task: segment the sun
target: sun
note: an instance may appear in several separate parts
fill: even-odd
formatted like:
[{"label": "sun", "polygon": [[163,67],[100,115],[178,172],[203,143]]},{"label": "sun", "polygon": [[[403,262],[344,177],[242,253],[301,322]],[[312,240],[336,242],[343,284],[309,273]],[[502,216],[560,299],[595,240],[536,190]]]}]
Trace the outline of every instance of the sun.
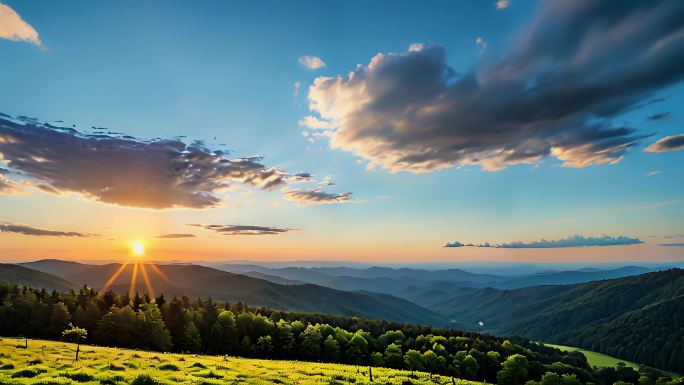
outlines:
[{"label": "sun", "polygon": [[132,243],[131,241],[131,249],[134,256],[138,257],[142,257],[145,252],[145,248],[143,244],[141,242],[137,241],[133,241]]}]

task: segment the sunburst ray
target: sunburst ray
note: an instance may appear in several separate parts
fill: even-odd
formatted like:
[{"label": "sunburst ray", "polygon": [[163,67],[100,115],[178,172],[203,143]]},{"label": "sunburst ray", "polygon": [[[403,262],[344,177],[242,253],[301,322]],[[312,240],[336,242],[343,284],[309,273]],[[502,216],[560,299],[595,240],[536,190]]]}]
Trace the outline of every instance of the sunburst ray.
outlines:
[{"label": "sunburst ray", "polygon": [[155,297],[154,291],[152,286],[144,263],[140,263],[140,265],[142,276],[150,297],[153,298]]},{"label": "sunburst ray", "polygon": [[129,263],[130,262],[124,262],[119,268],[109,279],[105,284],[101,290],[103,291],[101,292],[106,292],[107,290],[121,274]]},{"label": "sunburst ray", "polygon": [[129,292],[129,297],[133,297],[135,294],[136,284],[138,271],[138,267],[139,263],[135,262],[133,269]]}]

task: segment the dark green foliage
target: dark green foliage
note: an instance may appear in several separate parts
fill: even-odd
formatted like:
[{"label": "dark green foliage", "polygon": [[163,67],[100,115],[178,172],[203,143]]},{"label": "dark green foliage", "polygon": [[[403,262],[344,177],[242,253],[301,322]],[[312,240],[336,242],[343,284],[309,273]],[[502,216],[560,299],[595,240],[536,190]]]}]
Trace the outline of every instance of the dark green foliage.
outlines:
[{"label": "dark green foliage", "polygon": [[136,377],[131,383],[131,385],[159,385],[160,383],[152,378],[151,376],[144,374]]},{"label": "dark green foliage", "polygon": [[[23,334],[29,337],[44,336],[38,332],[52,323],[49,315],[28,329],[18,323],[31,319],[31,312],[59,308],[66,308],[73,319],[77,311],[87,315],[82,323],[94,328],[91,333],[83,333],[87,341],[105,345],[152,350],[239,355],[260,358],[278,358],[380,366],[412,370],[424,370],[431,373],[506,385],[538,384],[548,375],[546,382],[560,381],[559,385],[574,385],[578,382],[611,385],[619,381],[640,385],[668,385],[670,379],[661,379],[663,373],[645,366],[639,372],[626,367],[592,369],[581,352],[568,353],[520,338],[503,339],[486,335],[455,330],[321,314],[283,312],[265,308],[252,308],[242,303],[220,304],[210,300],[191,300],[185,297],[165,300],[161,309],[146,296],[138,296],[137,305],[131,306],[130,298],[109,292],[101,295],[86,287],[68,293],[44,295],[37,291],[0,285],[1,310],[6,317],[0,319],[14,334],[21,330],[38,334]],[[189,367],[201,369],[192,375],[209,379],[218,377],[201,363],[194,363]],[[125,366],[135,368],[134,362],[110,363],[109,370],[124,370]],[[140,376],[133,382],[139,384],[158,383],[150,377]],[[183,369],[171,364],[161,364],[158,369],[176,371]],[[84,312],[80,310],[95,307],[103,312]]]},{"label": "dark green foliage", "polygon": [[23,369],[16,372],[11,375],[12,378],[32,378],[36,376],[41,373],[37,370],[33,369]]},{"label": "dark green foliage", "polygon": [[[436,310],[455,319],[474,319],[483,320],[488,331],[502,335],[522,335],[532,339],[558,344],[579,347],[627,360],[675,372],[684,372],[684,350],[681,346],[684,339],[684,269],[671,269],[663,271],[616,279],[562,286],[538,286],[506,291],[490,289],[464,289],[455,293],[449,300],[434,304]],[[583,366],[576,358],[568,357],[562,361],[573,360],[572,366]]]},{"label": "dark green foliage", "polygon": [[73,373],[66,373],[61,375],[77,382],[86,382],[94,380],[93,376],[84,372],[77,372]]}]

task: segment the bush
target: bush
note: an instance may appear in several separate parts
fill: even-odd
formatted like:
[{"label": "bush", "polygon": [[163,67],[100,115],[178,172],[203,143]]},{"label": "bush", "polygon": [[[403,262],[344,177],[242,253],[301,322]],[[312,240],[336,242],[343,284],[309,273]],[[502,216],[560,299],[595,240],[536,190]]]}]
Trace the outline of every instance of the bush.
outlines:
[{"label": "bush", "polygon": [[195,362],[191,367],[201,368],[205,369],[206,367],[206,366],[199,362]]},{"label": "bush", "polygon": [[110,363],[109,368],[109,370],[116,371],[124,371],[125,369],[126,368],[122,365],[119,365],[115,363]]},{"label": "bush", "polygon": [[78,372],[74,373],[66,373],[61,375],[72,380],[79,382],[86,382],[91,381],[95,378],[93,376],[87,373],[83,372]]},{"label": "bush", "polygon": [[152,378],[151,376],[145,374],[143,375],[138,375],[131,383],[131,385],[159,385],[160,383]]},{"label": "bush", "polygon": [[15,369],[15,367],[12,363],[8,363],[1,366],[0,365],[0,370],[10,370]]},{"label": "bush", "polygon": [[39,374],[39,372],[35,370],[31,369],[24,369],[18,371],[11,375],[12,378],[32,378]]},{"label": "bush", "polygon": [[178,371],[180,370],[178,366],[174,364],[166,363],[168,364],[163,364],[158,367],[159,370],[168,371]]}]

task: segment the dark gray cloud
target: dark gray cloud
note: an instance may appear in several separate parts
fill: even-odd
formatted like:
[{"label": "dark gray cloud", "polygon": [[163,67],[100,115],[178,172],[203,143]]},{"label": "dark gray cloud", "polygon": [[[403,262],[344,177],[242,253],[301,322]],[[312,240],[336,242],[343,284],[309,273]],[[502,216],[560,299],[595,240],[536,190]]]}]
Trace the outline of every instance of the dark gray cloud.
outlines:
[{"label": "dark gray cloud", "polygon": [[156,238],[165,239],[169,239],[188,238],[192,238],[197,237],[193,234],[185,233],[173,233],[171,234],[165,234],[157,236]]},{"label": "dark gray cloud", "polygon": [[676,151],[684,149],[684,134],[678,134],[680,135],[667,136],[659,140],[646,148],[645,152],[652,152],[656,153]]},{"label": "dark gray cloud", "polygon": [[79,232],[71,232],[47,230],[32,227],[25,225],[20,224],[4,223],[0,223],[0,232],[14,233],[19,234],[35,236],[42,236],[65,237],[87,237],[98,236],[94,234],[83,233]]},{"label": "dark gray cloud", "polygon": [[328,193],[320,189],[311,190],[295,189],[283,189],[283,194],[285,199],[304,206],[311,205],[332,204],[347,203],[351,202],[351,198],[354,193],[349,192],[337,194],[338,193]]},{"label": "dark gray cloud", "polygon": [[665,244],[659,244],[659,246],[676,247],[684,247],[684,243],[669,243]]},{"label": "dark gray cloud", "polygon": [[618,123],[616,118],[627,111],[644,106],[660,90],[681,80],[684,75],[684,2],[677,0],[627,1],[585,0],[545,1],[510,50],[493,64],[483,63],[460,75],[447,64],[447,52],[442,46],[413,44],[406,52],[377,54],[366,66],[359,66],[346,77],[317,77],[309,92],[310,108],[327,124],[333,123],[334,128],[316,128],[329,135],[331,148],[347,150],[370,161],[368,167],[383,167],[393,171],[427,172],[465,164],[480,164],[486,169],[495,170],[519,163],[532,163],[551,155],[571,167],[619,162],[625,153],[649,135]]},{"label": "dark gray cloud", "polygon": [[594,237],[586,237],[578,235],[574,235],[556,240],[549,240],[541,239],[540,241],[526,242],[517,241],[508,243],[500,243],[496,244],[487,242],[478,244],[468,243],[463,243],[458,241],[452,242],[448,242],[444,247],[470,247],[493,248],[555,248],[576,247],[599,246],[611,246],[639,244],[643,243],[640,239],[623,236],[619,236],[613,237],[605,235]]},{"label": "dark gray cloud", "polygon": [[647,119],[650,120],[654,121],[658,120],[662,120],[670,117],[671,113],[669,112],[662,112],[664,113],[659,113],[652,115],[648,116]]},{"label": "dark gray cloud", "polygon": [[264,226],[242,225],[213,225],[191,224],[189,226],[199,227],[204,229],[211,230],[224,235],[273,235],[282,234],[294,231],[298,231],[296,229],[282,228]]},{"label": "dark gray cloud", "polygon": [[0,154],[15,178],[19,178],[39,189],[49,193],[76,192],[100,201],[126,206],[160,209],[176,207],[205,208],[218,205],[222,199],[216,194],[234,184],[245,184],[267,189],[282,187],[287,183],[310,180],[312,176],[306,173],[290,175],[278,168],[264,166],[260,157],[231,158],[224,151],[210,149],[201,142],[185,143],[179,139],[163,139],[143,140],[125,135],[98,133],[82,133],[70,127],[59,127],[27,118],[12,119],[4,115],[0,117]]}]

